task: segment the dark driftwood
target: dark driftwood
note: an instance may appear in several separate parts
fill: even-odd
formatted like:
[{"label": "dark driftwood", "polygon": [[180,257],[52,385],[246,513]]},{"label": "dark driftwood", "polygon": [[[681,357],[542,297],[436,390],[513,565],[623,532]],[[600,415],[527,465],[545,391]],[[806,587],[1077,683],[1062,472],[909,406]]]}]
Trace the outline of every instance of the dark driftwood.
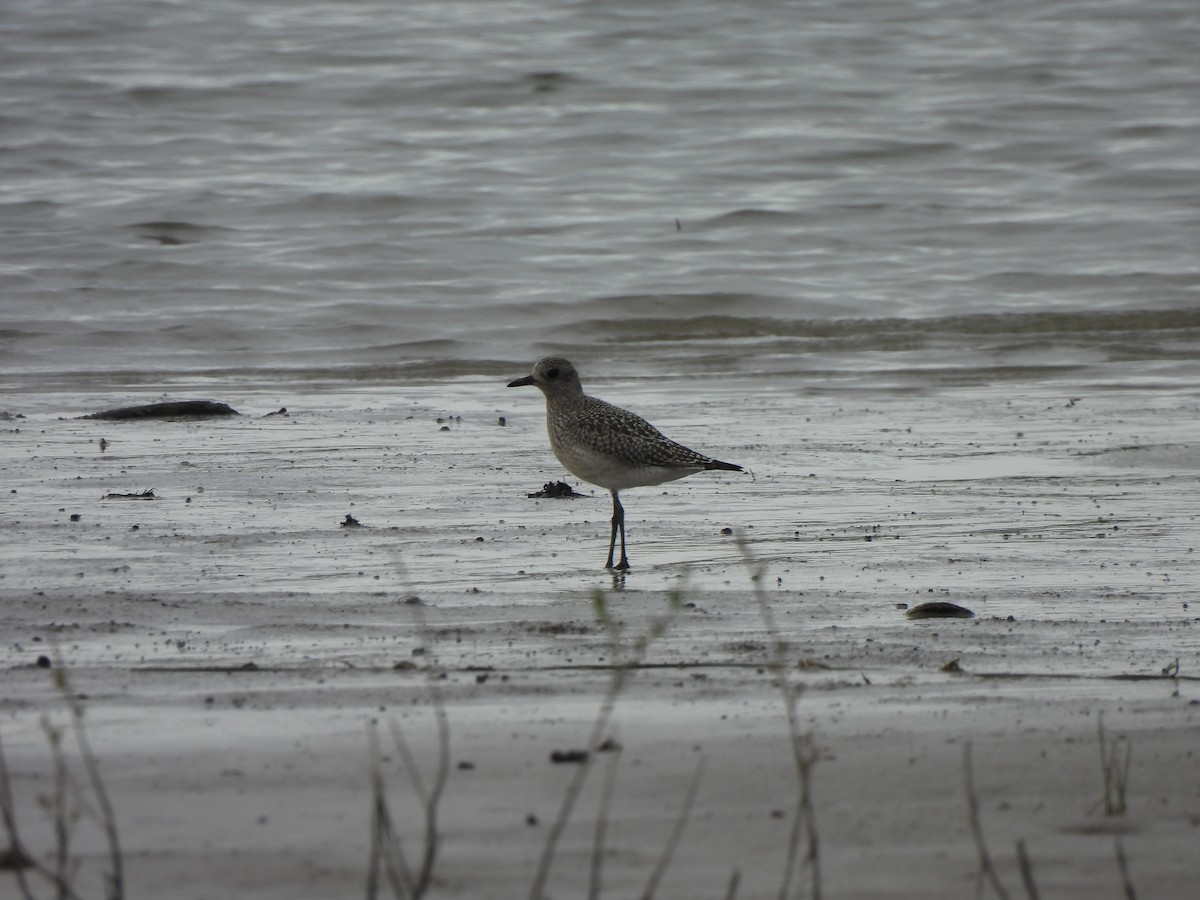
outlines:
[{"label": "dark driftwood", "polygon": [[135,419],[190,417],[213,417],[239,415],[239,413],[227,404],[209,400],[161,402],[113,409],[82,416],[85,419],[122,420]]}]

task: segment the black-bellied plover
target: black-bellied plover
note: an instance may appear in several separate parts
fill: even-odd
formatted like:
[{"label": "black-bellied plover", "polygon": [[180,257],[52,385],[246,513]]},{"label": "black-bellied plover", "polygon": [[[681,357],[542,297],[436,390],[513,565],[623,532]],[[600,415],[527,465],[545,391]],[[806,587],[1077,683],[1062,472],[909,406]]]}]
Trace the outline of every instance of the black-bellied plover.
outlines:
[{"label": "black-bellied plover", "polygon": [[[538,361],[530,375],[510,382],[509,387],[534,385],[543,392],[547,405],[547,427],[552,450],[564,467],[579,478],[609,490],[613,499],[613,513],[606,569],[628,570],[623,510],[618,491],[627,488],[656,485],[706,470],[744,471],[741,466],[705,456],[669,439],[640,416],[584,393],[577,370],[569,361],[560,357],[549,357]],[[621,538],[620,561],[614,566],[613,559],[618,530]]]}]

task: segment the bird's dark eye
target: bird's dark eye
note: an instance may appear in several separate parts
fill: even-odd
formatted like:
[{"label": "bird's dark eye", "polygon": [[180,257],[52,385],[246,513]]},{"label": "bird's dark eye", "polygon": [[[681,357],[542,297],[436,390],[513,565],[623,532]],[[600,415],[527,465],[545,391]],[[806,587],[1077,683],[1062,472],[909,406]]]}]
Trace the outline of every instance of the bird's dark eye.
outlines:
[{"label": "bird's dark eye", "polygon": [[557,379],[559,375],[559,368],[553,368],[548,370],[546,374],[548,379]]}]

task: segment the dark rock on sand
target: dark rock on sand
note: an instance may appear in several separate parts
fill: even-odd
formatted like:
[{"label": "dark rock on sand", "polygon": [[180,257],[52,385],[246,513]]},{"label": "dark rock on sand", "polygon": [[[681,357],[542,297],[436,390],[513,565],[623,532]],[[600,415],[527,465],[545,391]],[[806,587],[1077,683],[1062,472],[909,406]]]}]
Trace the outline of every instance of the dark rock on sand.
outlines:
[{"label": "dark rock on sand", "polygon": [[227,404],[209,400],[194,400],[190,401],[169,401],[112,409],[79,417],[87,419],[118,420],[164,418],[195,417],[218,417],[239,415],[239,413]]},{"label": "dark rock on sand", "polygon": [[935,618],[971,618],[975,616],[974,612],[969,609],[947,601],[934,601],[917,605],[906,612],[906,616],[912,619]]}]

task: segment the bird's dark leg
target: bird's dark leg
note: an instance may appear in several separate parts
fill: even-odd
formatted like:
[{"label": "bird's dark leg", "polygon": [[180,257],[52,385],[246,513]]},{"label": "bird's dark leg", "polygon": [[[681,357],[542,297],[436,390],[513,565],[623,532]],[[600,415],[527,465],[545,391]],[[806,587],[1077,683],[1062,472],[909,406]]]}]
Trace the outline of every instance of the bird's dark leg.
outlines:
[{"label": "bird's dark leg", "polygon": [[[613,515],[611,523],[610,543],[606,565],[608,569],[616,569],[620,571],[627,571],[630,567],[626,553],[626,543],[624,523],[624,510],[619,500],[618,492],[614,490],[612,494],[613,500]],[[618,530],[620,534],[621,546],[620,561],[614,568],[613,559]]]}]

